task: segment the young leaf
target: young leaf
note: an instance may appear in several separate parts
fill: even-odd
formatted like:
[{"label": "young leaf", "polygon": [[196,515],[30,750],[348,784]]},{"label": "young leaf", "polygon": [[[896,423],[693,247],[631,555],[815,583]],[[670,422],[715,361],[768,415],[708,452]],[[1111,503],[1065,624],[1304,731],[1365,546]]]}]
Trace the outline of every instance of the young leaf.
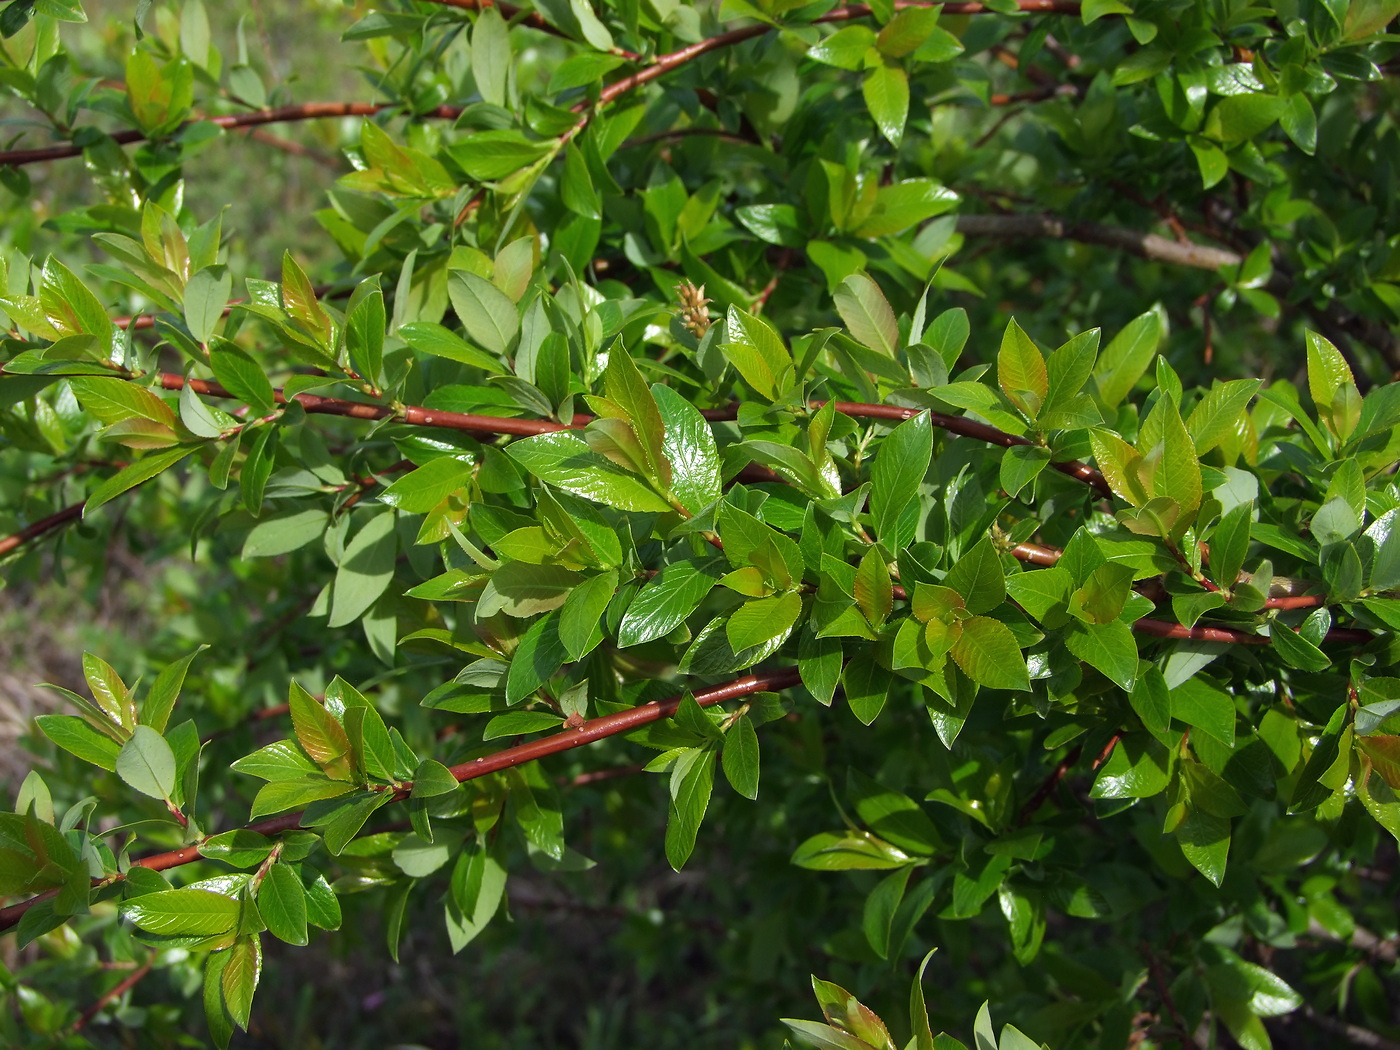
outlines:
[{"label": "young leaf", "polygon": [[149,726],[137,725],[117,756],[115,766],[117,774],[132,788],[152,798],[170,800],[175,787],[176,773],[176,760],[170,745],[160,733]]},{"label": "young leaf", "polygon": [[930,464],[932,453],[932,428],[929,413],[920,413],[897,426],[880,445],[871,472],[870,508],[877,537],[890,540],[891,548],[897,549],[905,545],[897,537],[896,528],[907,506],[918,497],[918,491]]},{"label": "young leaf", "polygon": [[731,725],[723,740],[722,765],[726,777],[736,792],[750,799],[757,799],[759,783],[759,744],[752,720],[748,714],[743,714]]},{"label": "young leaf", "polygon": [[879,286],[865,274],[857,273],[849,276],[843,280],[834,295],[836,309],[850,333],[859,342],[890,357],[894,356],[899,340],[897,323],[892,310]]}]

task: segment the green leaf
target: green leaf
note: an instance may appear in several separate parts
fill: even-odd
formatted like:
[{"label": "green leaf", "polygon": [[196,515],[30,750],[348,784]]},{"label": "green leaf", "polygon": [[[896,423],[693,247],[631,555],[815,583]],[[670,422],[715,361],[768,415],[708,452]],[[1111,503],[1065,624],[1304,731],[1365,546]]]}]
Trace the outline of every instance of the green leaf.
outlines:
[{"label": "green leaf", "polygon": [[302,548],[321,538],[326,532],[330,517],[324,509],[310,508],[305,510],[291,511],[262,519],[250,530],[241,550],[241,557],[245,559],[283,555]]},{"label": "green leaf", "polygon": [[1230,748],[1234,747],[1236,714],[1232,697],[1222,689],[1197,675],[1171,689],[1171,711],[1172,717],[1205,732]]},{"label": "green leaf", "polygon": [[929,413],[920,413],[898,425],[880,445],[871,470],[870,508],[876,533],[882,540],[889,540],[892,549],[898,549],[906,545],[898,537],[897,528],[907,506],[916,499],[932,457],[932,428]]},{"label": "green leaf", "polygon": [[619,339],[613,346],[603,375],[605,398],[589,398],[600,416],[613,416],[626,423],[635,436],[643,454],[644,473],[653,480],[661,491],[668,491],[672,480],[670,464],[663,449],[665,425],[654,397],[640,374],[632,358]]},{"label": "green leaf", "polygon": [[234,1026],[224,1004],[222,989],[222,973],[229,959],[228,952],[215,952],[209,954],[205,969],[202,1000],[211,1037],[219,1050],[226,1050],[232,1037]]},{"label": "green leaf", "polygon": [[905,867],[912,859],[897,847],[873,834],[861,831],[849,831],[844,833],[822,833],[805,840],[794,852],[790,863],[803,868],[826,871],[845,870],[878,870]]},{"label": "green leaf", "polygon": [[616,570],[610,569],[600,575],[591,577],[576,585],[570,590],[560,611],[559,636],[570,661],[577,661],[601,640],[600,620],[616,592],[619,578]]},{"label": "green leaf", "polygon": [[288,250],[283,255],[281,293],[282,305],[288,315],[301,326],[323,351],[330,349],[333,328],[329,316],[319,302],[314,288],[304,271]]},{"label": "green leaf", "polygon": [[469,339],[488,353],[501,357],[509,352],[519,332],[520,322],[515,304],[488,280],[468,271],[452,270],[448,278],[448,293],[454,310],[461,321]]},{"label": "green leaf", "polygon": [[1124,735],[1100,769],[1089,796],[1095,799],[1150,798],[1166,791],[1171,782],[1172,766],[1171,755],[1159,741],[1147,733],[1130,733]]},{"label": "green leaf", "polygon": [[[860,238],[878,238],[898,233],[927,219],[944,213],[955,207],[961,199],[957,193],[931,178],[913,178],[877,188],[868,216],[851,231],[853,236]],[[907,10],[933,12],[932,8]]]},{"label": "green leaf", "polygon": [[671,779],[671,803],[665,838],[665,849],[668,862],[675,871],[681,870],[693,850],[699,827],[705,815],[712,790],[716,754],[710,746],[685,751],[673,767]]},{"label": "green leaf", "polygon": [[951,654],[958,665],[973,682],[989,688],[1030,691],[1028,670],[1015,636],[1005,624],[986,616],[979,615],[960,621],[961,634],[953,644]]},{"label": "green leaf", "polygon": [[944,844],[938,830],[919,804],[908,796],[852,769],[848,772],[847,791],[859,819],[880,838],[909,853],[928,856],[933,854]]},{"label": "green leaf", "polygon": [[774,400],[786,391],[792,380],[793,364],[791,355],[775,330],[763,319],[731,305],[727,313],[725,329],[728,340],[719,346],[725,356],[755,391],[769,400]]},{"label": "green leaf", "polygon": [[760,759],[758,738],[751,717],[744,713],[732,724],[723,739],[722,765],[727,779],[736,792],[751,800],[758,796]]},{"label": "green leaf", "polygon": [[352,365],[362,380],[376,386],[382,381],[383,361],[383,348],[387,322],[383,295],[378,287],[377,278],[360,283],[353,293],[346,316],[345,329],[346,345]]},{"label": "green leaf", "polygon": [[259,865],[266,860],[274,847],[273,840],[259,833],[242,828],[205,839],[199,846],[200,855],[210,859],[217,859],[236,867],[251,867]]},{"label": "green leaf", "polygon": [[692,403],[670,388],[657,384],[650,387],[664,427],[663,453],[671,468],[670,491],[674,498],[692,514],[698,513],[722,495],[719,453],[709,424]]},{"label": "green leaf", "polygon": [[555,143],[530,140],[516,130],[488,130],[463,137],[446,148],[454,162],[473,180],[487,181],[502,179],[540,160],[557,148]]},{"label": "green leaf", "polygon": [[314,775],[319,772],[318,768],[302,754],[300,750],[289,741],[283,740],[269,744],[259,750],[232,763],[231,769],[269,781],[290,781],[299,780],[310,774]]},{"label": "green leaf", "polygon": [[984,537],[956,563],[945,578],[944,584],[961,595],[969,612],[977,614],[990,612],[1002,603],[1006,595],[1006,579],[999,556],[990,539]]},{"label": "green leaf", "polygon": [[897,12],[879,32],[875,45],[882,54],[892,58],[901,58],[914,52],[925,42],[936,27],[939,14],[938,8],[906,8]]},{"label": "green leaf", "polygon": [[257,902],[259,913],[271,934],[281,940],[294,945],[308,944],[306,892],[294,869],[279,862],[269,869],[258,891]]},{"label": "green leaf", "polygon": [[854,596],[858,607],[872,627],[878,630],[888,618],[892,610],[892,586],[890,573],[883,557],[877,549],[872,547],[863,556],[857,571],[854,583]]},{"label": "green leaf", "polygon": [[714,586],[717,576],[709,564],[701,565],[691,562],[677,562],[666,566],[640,590],[630,604],[617,629],[617,644],[622,649],[662,637],[677,628],[694,610]]},{"label": "green leaf", "polygon": [[1138,673],[1138,653],[1130,627],[1118,620],[1102,624],[1071,623],[1064,642],[1072,654],[1094,667],[1125,691],[1131,692]]},{"label": "green leaf", "polygon": [[1355,430],[1360,417],[1361,400],[1349,366],[1343,356],[1331,342],[1310,330],[1306,335],[1309,391],[1319,417],[1331,432],[1344,442]]},{"label": "green leaf", "polygon": [[440,455],[397,479],[378,496],[381,501],[402,511],[417,514],[426,514],[437,506],[448,496],[464,487],[475,469],[470,461]]},{"label": "green leaf", "polygon": [[1216,383],[1196,405],[1185,423],[1198,455],[1202,456],[1217,446],[1237,428],[1244,419],[1246,406],[1262,384],[1259,380],[1250,379]]},{"label": "green leaf", "polygon": [[726,633],[730,644],[736,653],[788,634],[802,611],[802,598],[793,591],[773,597],[755,599],[747,602],[732,614],[726,624]]},{"label": "green leaf", "polygon": [[515,711],[494,716],[487,724],[482,735],[483,741],[528,734],[559,726],[564,720],[559,716],[545,711]]},{"label": "green leaf", "polygon": [[903,897],[912,869],[905,868],[891,873],[879,882],[866,898],[863,910],[862,926],[867,942],[876,955],[883,959],[889,958],[891,932],[895,914]]},{"label": "green leaf", "polygon": [[1048,397],[1049,389],[1049,377],[1046,362],[1040,350],[1013,319],[1008,324],[1003,336],[997,360],[997,372],[999,385],[1009,400],[1031,420],[1037,418]]},{"label": "green leaf", "polygon": [[934,948],[925,955],[911,984],[910,1005],[910,1026],[912,1033],[912,1044],[906,1050],[949,1050],[937,1044],[931,1031],[922,984],[929,961],[938,949]]},{"label": "green leaf", "polygon": [[328,626],[333,628],[349,624],[360,618],[387,590],[393,577],[398,545],[394,530],[395,514],[391,511],[371,517],[346,546],[335,575]]},{"label": "green leaf", "polygon": [[857,273],[846,277],[834,293],[835,306],[849,332],[859,342],[890,357],[894,356],[899,340],[898,326],[892,309],[878,285],[865,274]]},{"label": "green leaf", "polygon": [[1160,308],[1155,308],[1135,319],[1122,329],[1101,353],[1094,371],[1100,404],[1114,411],[1132,389],[1154,358],[1166,331],[1165,314]]},{"label": "green leaf", "polygon": [[221,982],[224,1000],[230,1016],[241,1029],[247,1030],[253,997],[261,975],[262,965],[262,954],[260,938],[255,934],[250,936],[240,937],[229,950],[229,959],[221,974]]},{"label": "green leaf", "polygon": [[808,57],[825,64],[852,71],[863,69],[867,54],[876,42],[876,35],[869,27],[862,25],[852,25],[841,29],[809,48]]},{"label": "green leaf", "polygon": [[1216,137],[1228,146],[1256,137],[1275,123],[1288,106],[1284,99],[1265,94],[1239,94],[1222,98],[1207,116],[1206,133]]},{"label": "green leaf", "polygon": [[551,612],[535,622],[525,634],[510,662],[505,691],[507,703],[514,704],[535,692],[558,671],[567,657],[567,653],[559,637],[557,612]]},{"label": "green leaf", "polygon": [[[1170,499],[1179,506],[1183,516],[1173,531],[1176,535],[1185,528],[1200,505],[1203,493],[1201,471],[1195,447],[1181,419],[1174,402],[1161,411],[1163,443],[1161,457],[1153,477],[1153,495]],[[1158,402],[1159,409],[1166,402]]]},{"label": "green leaf", "polygon": [[459,787],[459,783],[445,765],[430,759],[424,759],[413,773],[413,785],[411,798],[424,798],[435,797],[454,792]]},{"label": "green leaf", "polygon": [[510,375],[509,371],[497,358],[466,342],[456,333],[436,323],[424,321],[416,321],[399,326],[396,334],[415,350],[429,355],[459,362],[482,370],[493,375]]},{"label": "green leaf", "polygon": [[323,875],[318,875],[310,884],[306,885],[306,897],[308,922],[322,929],[331,930],[338,929],[341,924],[341,911],[338,899]]},{"label": "green leaf", "polygon": [[1221,885],[1226,867],[1230,843],[1230,821],[1189,806],[1186,816],[1175,832],[1180,847],[1188,862],[1217,887]]},{"label": "green leaf", "polygon": [[338,780],[350,780],[350,769],[348,758],[351,748],[350,741],[341,723],[296,682],[289,683],[288,704],[297,741],[308,757],[319,766],[326,775]]},{"label": "green leaf", "polygon": [[110,771],[114,771],[121,746],[109,736],[99,732],[79,716],[50,714],[36,716],[35,724],[52,742],[84,761]]},{"label": "green leaf", "polygon": [[227,340],[213,336],[209,341],[209,363],[216,379],[236,397],[249,405],[255,415],[262,416],[271,413],[275,406],[273,388],[264,371],[245,351]]},{"label": "green leaf", "polygon": [[543,481],[576,495],[623,510],[663,513],[671,509],[668,503],[638,476],[622,469],[610,460],[593,451],[584,440],[572,433],[556,432],[516,441],[507,446],[507,453],[531,474]]},{"label": "green leaf", "polygon": [[485,8],[480,12],[472,29],[470,41],[471,70],[478,89],[484,101],[495,106],[505,106],[508,73],[512,60],[511,44],[505,21],[494,8]]},{"label": "green leaf", "polygon": [[62,335],[88,334],[97,337],[104,350],[111,340],[113,325],[105,309],[95,295],[65,266],[51,255],[45,260],[40,280],[39,299],[48,322]]},{"label": "green leaf", "polygon": [[193,274],[186,284],[183,303],[185,322],[195,339],[203,344],[209,340],[222,317],[232,292],[232,275],[226,266],[219,265],[204,268]]},{"label": "green leaf", "polygon": [[122,469],[99,485],[89,494],[83,509],[84,518],[108,502],[125,492],[157,476],[194,452],[199,445],[190,444],[173,446],[148,453],[139,460]]},{"label": "green leaf", "polygon": [[151,933],[167,935],[201,935],[208,936],[230,933],[236,928],[240,910],[239,902],[227,895],[191,887],[147,894],[122,903],[121,908],[122,916],[141,929]]},{"label": "green leaf", "polygon": [[336,798],[354,792],[354,787],[350,782],[317,775],[294,780],[278,780],[267,783],[258,791],[251,808],[252,819],[303,807],[314,801]]},{"label": "green leaf", "polygon": [[131,736],[121,748],[115,763],[115,770],[126,784],[141,793],[153,798],[169,800],[174,790],[176,777],[176,759],[170,746],[160,732],[146,725],[137,725]]},{"label": "green leaf", "polygon": [[880,59],[866,74],[862,83],[862,92],[869,112],[883,136],[897,148],[901,143],[908,115],[910,95],[908,76],[900,65],[888,59]]},{"label": "green leaf", "polygon": [[1009,448],[1003,454],[999,471],[999,483],[1009,496],[1015,497],[1042,472],[1051,460],[1051,453],[1049,449],[1033,445],[1017,445]]},{"label": "green leaf", "polygon": [[1270,644],[1289,666],[1312,672],[1324,671],[1331,666],[1332,661],[1313,643],[1281,623],[1274,623],[1270,635]]}]

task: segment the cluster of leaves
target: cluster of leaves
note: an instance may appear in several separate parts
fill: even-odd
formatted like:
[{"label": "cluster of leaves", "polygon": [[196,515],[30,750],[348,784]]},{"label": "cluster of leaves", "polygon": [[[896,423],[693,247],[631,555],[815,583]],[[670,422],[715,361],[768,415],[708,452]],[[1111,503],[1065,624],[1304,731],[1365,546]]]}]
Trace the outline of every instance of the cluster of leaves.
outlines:
[{"label": "cluster of leaves", "polygon": [[[752,4],[538,2],[532,10],[428,2],[376,4],[344,32],[374,63],[375,103],[292,104],[214,46],[202,3],[139,5],[121,89],[80,69],[59,28],[85,18],[76,0],[12,0],[0,13],[4,85],[59,142],[0,155],[11,192],[29,193],[22,165],[82,153],[100,197],[56,222],[54,251],[0,253],[2,514],[16,580],[101,559],[118,508],[281,613],[255,634],[209,625],[128,659],[133,673],[164,665],[144,695],[97,655],[84,658],[88,693],[36,725],[59,752],[23,782],[0,844],[1,923],[107,989],[90,1009],[38,977],[5,976],[37,1039],[76,1034],[102,1012],[171,1040],[193,986],[219,1046],[250,1024],[267,946],[377,921],[394,959],[428,914],[452,951],[483,945],[523,880],[616,872],[615,898],[639,855],[752,881],[768,916],[724,951],[805,956],[818,946],[863,995],[938,944],[949,971],[937,1010],[956,1027],[988,999],[1055,1046],[1171,1045],[1217,1027],[1256,1050],[1308,999],[1318,1023],[1388,1029],[1400,791],[1400,385],[1373,383],[1393,363],[1397,244],[1387,187],[1398,133],[1382,112],[1395,4],[1373,0],[1265,8],[1199,3]],[[362,116],[319,222],[340,253],[323,287],[290,250],[276,280],[232,272],[223,220],[186,207],[181,164],[231,126],[350,113]],[[840,986],[815,983],[827,1024],[787,1023],[815,1046],[895,1046],[881,1021]],[[83,939],[172,974],[165,1012],[137,1013]],[[257,747],[248,723],[269,698],[239,684],[271,650],[285,737]],[[1289,361],[1267,378],[1223,378],[1203,362],[1214,308],[1253,312],[1217,335],[1225,362]],[[1016,234],[1027,217],[1059,232],[1024,253],[963,251],[979,228]],[[1121,228],[1135,197],[1158,219],[1217,241],[1185,246]],[[911,1018],[915,1050],[962,1045],[932,1034],[917,979]],[[974,1028],[978,1048],[1036,1045],[1012,1026],[995,1040],[985,1006]],[[974,216],[965,200],[989,196],[1042,210]],[[565,798],[602,795],[585,835]],[[113,261],[64,264],[80,235]],[[964,118],[1009,106],[1008,117],[971,136]],[[1133,246],[1144,261],[1129,273],[1104,245]]]}]

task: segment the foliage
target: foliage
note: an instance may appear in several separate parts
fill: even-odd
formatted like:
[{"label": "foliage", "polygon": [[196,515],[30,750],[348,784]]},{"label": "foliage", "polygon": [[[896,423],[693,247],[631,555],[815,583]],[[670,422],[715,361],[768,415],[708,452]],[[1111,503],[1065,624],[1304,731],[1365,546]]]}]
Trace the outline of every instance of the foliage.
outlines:
[{"label": "foliage", "polygon": [[[124,4],[102,47],[78,0],[10,0],[0,11],[0,83],[23,109],[22,136],[0,155],[11,233],[1,259],[1,550],[12,589],[35,591],[51,572],[65,601],[100,590],[106,557],[125,543],[188,572],[186,609],[148,637],[92,654],[30,739],[37,763],[0,819],[0,923],[35,952],[4,972],[6,1044],[84,1046],[105,1036],[178,1046],[206,1020],[212,1041],[306,1042],[294,994],[299,958],[353,957],[359,995],[419,972],[397,995],[430,1000],[453,952],[502,966],[546,904],[622,917],[608,965],[625,966],[629,1025],[517,984],[521,1030],[467,1001],[366,1034],[325,1018],[325,1041],[363,1046],[470,1031],[473,1045],[781,1045],[773,1014],[815,965],[895,1017],[895,987],[915,976],[908,1031],[897,1038],[844,987],[813,980],[826,1023],[786,1021],[793,1036],[818,1047],[961,1046],[931,1031],[920,978],[937,979],[933,1018],[984,1048],[1300,1044],[1320,1031],[1382,1044],[1396,1035],[1396,838],[1400,836],[1400,384],[1400,228],[1396,221],[1395,0],[1110,0],[611,2],[356,2],[341,8],[346,59],[369,83],[363,99],[302,98],[195,0]],[[347,162],[313,215],[325,244],[288,247],[275,274],[239,270],[241,234],[185,193],[187,166],[241,129],[339,119]],[[29,165],[84,165],[77,196],[35,227]],[[531,955],[547,992],[589,968],[542,936]]]}]

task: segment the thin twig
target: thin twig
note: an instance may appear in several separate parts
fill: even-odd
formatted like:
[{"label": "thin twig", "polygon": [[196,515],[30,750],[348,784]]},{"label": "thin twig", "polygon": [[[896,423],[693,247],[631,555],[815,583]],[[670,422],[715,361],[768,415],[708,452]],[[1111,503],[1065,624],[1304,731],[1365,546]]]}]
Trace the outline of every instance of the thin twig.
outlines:
[{"label": "thin twig", "polygon": [[143,964],[111,989],[101,996],[83,1012],[70,1029],[74,1033],[79,1032],[89,1023],[108,1005],[123,995],[137,984],[150,972],[158,953],[152,951]]},{"label": "thin twig", "polygon": [[[187,128],[202,124],[212,124],[227,130],[279,123],[350,116],[372,116],[387,110],[401,108],[399,103],[340,102],[311,102],[190,120],[181,124],[174,134],[178,134]],[[18,166],[81,155],[83,148],[70,143],[62,145],[23,150],[0,151],[0,166]],[[110,134],[110,139],[122,145],[147,141],[149,136],[137,129],[127,129]],[[443,105],[415,116],[455,120],[462,113],[462,107]]]},{"label": "thin twig", "polygon": [[1305,1004],[1302,1010],[1304,1017],[1316,1026],[1333,1035],[1342,1037],[1353,1046],[1368,1050],[1400,1050],[1400,1043],[1373,1031],[1320,1013],[1311,1006]]},{"label": "thin twig", "polygon": [[[672,716],[679,707],[685,693],[660,701],[655,701],[585,722],[581,725],[454,766],[449,770],[460,783],[515,767],[616,735],[627,733]],[[796,668],[750,674],[715,687],[690,694],[698,705],[704,707],[762,692],[786,690],[800,684],[801,678]],[[158,871],[168,870],[202,859],[197,844],[132,861],[132,866]],[[297,811],[250,824],[241,829],[269,836],[299,828],[304,814]],[[32,907],[57,895],[56,888],[0,910],[0,932],[14,927]],[[410,797],[412,783],[399,786],[393,793],[394,802]],[[124,879],[126,875],[119,873],[93,884],[106,884]]]},{"label": "thin twig", "polygon": [[7,554],[24,544],[81,517],[84,503],[79,503],[63,509],[34,523],[18,532],[0,540],[0,556]]},{"label": "thin twig", "polygon": [[1025,826],[1054,791],[1056,787],[1078,760],[1082,752],[1082,745],[1075,745],[1056,765],[1040,784],[1035,792],[1020,811],[1017,822],[1018,826]]},{"label": "thin twig", "polygon": [[1049,213],[1003,215],[961,215],[957,221],[957,231],[965,236],[1013,239],[1046,238],[1069,240],[1121,249],[1145,259],[1210,270],[1242,263],[1242,256],[1233,251],[1189,242],[1183,243],[1155,234],[1090,222],[1072,222]]}]

